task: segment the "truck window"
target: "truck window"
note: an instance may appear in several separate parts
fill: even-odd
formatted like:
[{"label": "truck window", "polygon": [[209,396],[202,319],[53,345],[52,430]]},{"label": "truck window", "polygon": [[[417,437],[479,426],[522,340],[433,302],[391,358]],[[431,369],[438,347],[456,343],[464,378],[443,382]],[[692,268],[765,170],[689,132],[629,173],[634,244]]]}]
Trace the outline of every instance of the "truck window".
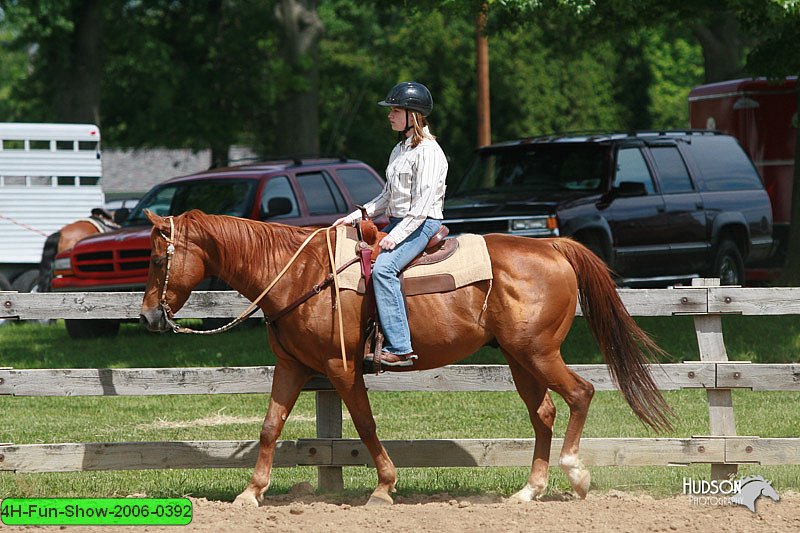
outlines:
[{"label": "truck window", "polygon": [[643,183],[648,194],[653,194],[655,189],[651,175],[644,158],[639,148],[633,147],[631,148],[623,148],[619,150],[617,155],[616,172],[613,184],[614,187],[618,187],[620,183],[625,182]]},{"label": "truck window", "polygon": [[711,137],[703,140],[701,149],[699,144],[694,143],[691,150],[703,177],[704,189],[711,191],[720,190],[735,190],[758,189],[763,188],[760,178],[750,160],[738,144],[729,137]]},{"label": "truck window", "polygon": [[653,157],[657,171],[661,189],[664,194],[674,193],[689,192],[693,191],[693,185],[684,161],[676,147],[666,146],[651,147],[651,153]]},{"label": "truck window", "polygon": [[322,172],[311,172],[313,173],[297,174],[297,181],[304,195],[309,211],[310,216],[342,213],[346,211],[346,205],[342,195],[338,188],[330,177],[326,174]]},{"label": "truck window", "polygon": [[378,196],[381,192],[383,187],[376,179],[374,175],[366,170],[355,168],[353,169],[338,169],[337,173],[353,200],[358,205],[363,205]]},{"label": "truck window", "polygon": [[262,195],[260,205],[260,212],[266,215],[269,214],[268,204],[271,199],[280,197],[287,198],[290,202],[292,206],[292,211],[285,214],[272,216],[268,217],[272,220],[284,218],[299,217],[299,212],[297,200],[287,176],[278,176],[270,179],[265,186]]}]

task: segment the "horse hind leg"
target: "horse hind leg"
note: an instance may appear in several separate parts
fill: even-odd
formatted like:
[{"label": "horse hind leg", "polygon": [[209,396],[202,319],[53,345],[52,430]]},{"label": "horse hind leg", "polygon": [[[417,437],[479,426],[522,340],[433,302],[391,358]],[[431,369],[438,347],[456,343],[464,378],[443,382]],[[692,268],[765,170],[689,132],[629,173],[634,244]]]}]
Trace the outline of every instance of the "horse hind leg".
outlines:
[{"label": "horse hind leg", "polygon": [[541,353],[530,357],[528,361],[516,359],[521,363],[530,367],[540,383],[562,396],[570,409],[570,414],[559,460],[559,465],[567,476],[573,489],[582,500],[588,494],[591,478],[591,474],[578,457],[580,441],[591,401],[594,393],[594,388],[592,384],[579,376],[567,367],[562,358],[560,351],[557,349],[549,353]]},{"label": "horse hind leg", "polygon": [[309,378],[311,374],[307,368],[290,359],[279,359],[274,372],[272,391],[270,397],[269,406],[260,432],[258,456],[254,472],[249,483],[242,493],[237,496],[234,503],[245,506],[257,506],[261,503],[264,493],[269,487],[275,449],[278,438],[303,386]]},{"label": "horse hind leg", "polygon": [[553,430],[556,411],[546,387],[539,382],[531,371],[524,367],[506,352],[502,350],[508,361],[517,391],[528,409],[530,419],[535,432],[535,444],[530,475],[525,486],[510,498],[524,501],[530,501],[541,498],[545,494],[548,484],[548,471]]}]

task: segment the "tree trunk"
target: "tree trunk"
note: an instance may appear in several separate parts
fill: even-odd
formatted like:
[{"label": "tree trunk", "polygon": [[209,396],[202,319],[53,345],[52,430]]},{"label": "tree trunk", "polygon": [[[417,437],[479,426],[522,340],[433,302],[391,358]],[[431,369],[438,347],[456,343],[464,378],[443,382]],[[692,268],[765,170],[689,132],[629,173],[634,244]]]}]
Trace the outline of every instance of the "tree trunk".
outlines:
[{"label": "tree trunk", "polygon": [[712,13],[704,22],[693,25],[692,31],[702,47],[704,60],[705,76],[705,83],[709,83],[738,78],[743,75],[743,43],[739,31],[738,22],[734,13],[726,11]]},{"label": "tree trunk", "polygon": [[784,265],[779,284],[783,286],[800,286],[800,163],[798,159],[800,155],[800,81],[796,87],[798,113],[795,114],[793,126],[796,130],[795,147],[795,162],[794,166],[790,223],[786,261]]},{"label": "tree trunk", "polygon": [[319,155],[319,79],[318,52],[319,42],[324,32],[324,26],[316,11],[318,2],[314,0],[278,0],[275,9],[275,16],[283,32],[284,39],[278,41],[282,56],[288,67],[292,80],[290,88],[278,107],[278,115],[281,131],[276,141],[276,155],[290,156],[299,155]]},{"label": "tree trunk", "polygon": [[100,124],[100,95],[103,65],[102,56],[102,0],[86,0],[75,4],[73,12],[74,27],[69,44],[69,64],[64,66],[57,78],[56,91],[54,98],[54,107],[59,121],[68,122]]}]

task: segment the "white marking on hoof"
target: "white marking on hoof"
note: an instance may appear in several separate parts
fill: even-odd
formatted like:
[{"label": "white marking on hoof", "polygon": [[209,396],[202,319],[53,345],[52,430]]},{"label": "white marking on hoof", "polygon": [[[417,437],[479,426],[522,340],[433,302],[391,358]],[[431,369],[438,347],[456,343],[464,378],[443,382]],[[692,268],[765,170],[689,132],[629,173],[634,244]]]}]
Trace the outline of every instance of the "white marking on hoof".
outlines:
[{"label": "white marking on hoof", "polygon": [[370,497],[366,505],[369,506],[382,506],[393,505],[393,500],[391,496],[387,493],[383,491],[374,491]]},{"label": "white marking on hoof", "polygon": [[246,491],[236,497],[234,501],[234,505],[239,505],[245,507],[259,507],[259,501],[252,492]]},{"label": "white marking on hoof", "polygon": [[565,455],[560,458],[559,462],[560,466],[567,476],[573,488],[581,499],[585,499],[588,492],[591,479],[590,472],[584,466],[580,460],[576,455]]},{"label": "white marking on hoof", "polygon": [[537,500],[543,496],[546,490],[546,484],[533,486],[529,483],[519,491],[511,496],[510,499],[518,500],[525,502],[529,502],[535,499]]}]

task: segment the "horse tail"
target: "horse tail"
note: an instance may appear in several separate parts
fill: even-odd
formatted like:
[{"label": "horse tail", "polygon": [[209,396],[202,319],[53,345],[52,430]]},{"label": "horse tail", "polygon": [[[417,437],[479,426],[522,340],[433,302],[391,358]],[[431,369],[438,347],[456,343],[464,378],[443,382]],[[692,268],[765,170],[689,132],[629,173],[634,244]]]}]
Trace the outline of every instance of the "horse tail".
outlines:
[{"label": "horse tail", "polygon": [[61,235],[60,231],[52,234],[47,237],[44,244],[42,256],[39,266],[38,289],[39,292],[50,292],[50,284],[53,274],[53,265]]},{"label": "horse tail", "polygon": [[553,247],[565,257],[576,273],[579,289],[579,300],[583,315],[604,356],[613,380],[634,412],[641,421],[657,430],[672,429],[670,420],[673,411],[663,398],[645,364],[666,353],[640,328],[627,311],[616,290],[616,286],[605,263],[584,246],[570,239],[562,238],[553,241]]}]

